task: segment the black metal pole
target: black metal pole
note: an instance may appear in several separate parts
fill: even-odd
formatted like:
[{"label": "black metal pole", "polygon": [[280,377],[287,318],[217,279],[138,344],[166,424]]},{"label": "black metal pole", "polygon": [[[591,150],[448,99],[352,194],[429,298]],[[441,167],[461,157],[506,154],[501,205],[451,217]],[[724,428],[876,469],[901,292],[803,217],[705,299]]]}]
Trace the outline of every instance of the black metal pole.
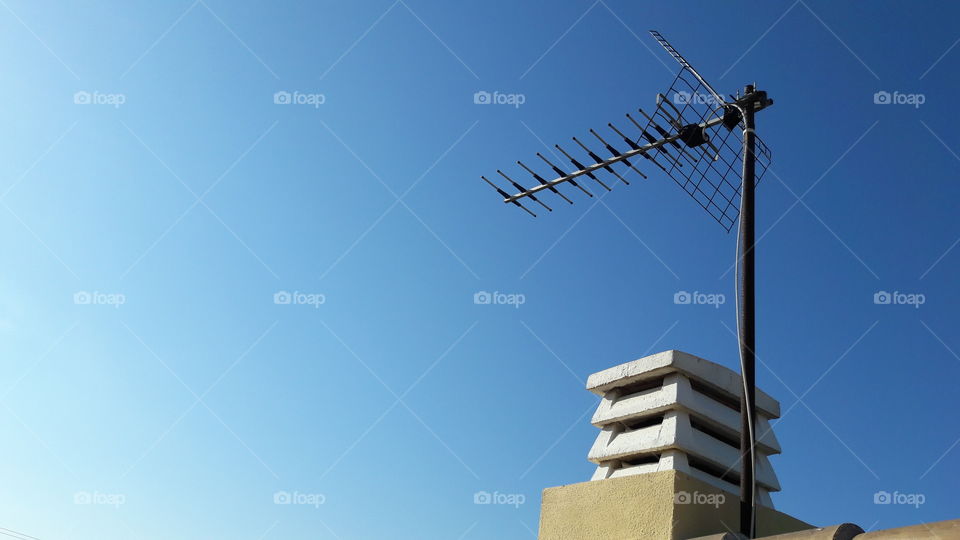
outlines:
[{"label": "black metal pole", "polygon": [[755,386],[755,261],[754,255],[755,229],[755,109],[754,86],[748,85],[745,90],[743,113],[744,119],[742,184],[741,235],[740,239],[741,251],[739,264],[742,272],[740,306],[740,350],[744,391],[741,400],[741,467],[740,490],[741,494],[740,531],[749,538],[755,538],[756,521],[754,499],[754,466]]}]

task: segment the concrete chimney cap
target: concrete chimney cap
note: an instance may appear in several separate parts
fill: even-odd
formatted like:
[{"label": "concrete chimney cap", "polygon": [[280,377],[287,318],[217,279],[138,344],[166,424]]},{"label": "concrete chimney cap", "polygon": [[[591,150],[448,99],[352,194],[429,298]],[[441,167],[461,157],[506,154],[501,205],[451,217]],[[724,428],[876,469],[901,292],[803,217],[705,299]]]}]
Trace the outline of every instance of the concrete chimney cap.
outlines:
[{"label": "concrete chimney cap", "polygon": [[[603,370],[588,376],[586,388],[590,391],[601,396],[614,389],[635,383],[659,378],[669,374],[678,372],[684,374],[692,380],[702,383],[719,391],[733,399],[739,400],[742,393],[742,380],[739,374],[723,366],[679,350],[667,350]],[[757,388],[756,393],[756,408],[771,418],[780,418],[780,405],[776,400]]]}]

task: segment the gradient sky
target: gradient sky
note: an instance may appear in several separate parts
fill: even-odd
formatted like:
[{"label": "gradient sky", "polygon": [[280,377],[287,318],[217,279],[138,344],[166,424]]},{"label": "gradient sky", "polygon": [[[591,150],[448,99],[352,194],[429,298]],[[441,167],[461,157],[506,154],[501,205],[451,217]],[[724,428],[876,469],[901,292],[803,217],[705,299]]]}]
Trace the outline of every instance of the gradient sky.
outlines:
[{"label": "gradient sky", "polygon": [[[754,81],[777,102],[758,116],[758,131],[773,151],[773,167],[758,189],[758,385],[782,402],[783,418],[774,424],[784,453],[771,459],[784,490],[773,498],[778,508],[817,525],[851,522],[873,529],[955,518],[960,461],[956,382],[960,374],[957,266],[960,136],[955,125],[960,7],[947,3],[799,1],[795,2],[642,4],[618,0],[446,2],[375,0],[360,2],[34,2],[3,0],[0,14],[4,55],[0,176],[0,354],[0,477],[0,534],[53,539],[534,538],[542,488],[588,480],[594,467],[585,457],[598,431],[588,423],[598,399],[583,388],[588,374],[661,350],[677,348],[735,369],[733,282],[734,234],[727,234],[663,174],[646,167],[651,178],[591,200],[568,188],[574,207],[551,196],[555,212],[535,219],[505,204],[478,178],[504,168],[527,180],[513,163],[644,106],[668,86],[678,68],[646,32],[657,28],[725,94]],[[720,307],[674,304],[678,291],[727,295]],[[476,305],[473,296],[482,291],[522,295],[523,305]],[[873,504],[880,491],[923,495],[921,506]],[[521,106],[473,103],[478,91],[523,95]],[[874,303],[879,291],[924,295],[920,306]],[[874,103],[879,91],[924,97],[921,105]],[[518,505],[476,505],[475,492],[509,494]],[[289,305],[273,301],[282,292],[299,293]],[[304,103],[274,104],[277,91]],[[302,504],[274,504],[278,492]]]}]

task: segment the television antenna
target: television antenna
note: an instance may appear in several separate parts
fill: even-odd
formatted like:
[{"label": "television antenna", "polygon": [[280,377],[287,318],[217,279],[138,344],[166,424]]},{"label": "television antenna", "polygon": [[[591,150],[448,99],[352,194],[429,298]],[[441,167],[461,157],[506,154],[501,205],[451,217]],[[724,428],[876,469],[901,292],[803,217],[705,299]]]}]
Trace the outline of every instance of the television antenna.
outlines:
[{"label": "television antenna", "polygon": [[[632,171],[647,178],[636,166],[642,163],[651,163],[664,172],[728,232],[739,222],[736,255],[737,329],[743,389],[740,402],[741,421],[740,460],[740,532],[749,538],[756,538],[755,469],[755,252],[755,188],[770,164],[771,152],[755,133],[755,113],[774,104],[765,92],[750,84],[735,95],[722,97],[659,32],[651,30],[650,34],[682,66],[667,92],[656,95],[656,107],[651,115],[638,108],[641,117],[625,114],[632,128],[623,131],[612,123],[606,124],[613,134],[607,140],[591,128],[590,132],[610,157],[601,157],[575,136],[573,140],[593,163],[586,165],[559,145],[554,146],[575,169],[568,172],[538,152],[537,156],[558,176],[548,181],[522,162],[516,161],[538,184],[527,189],[501,170],[496,172],[519,191],[511,195],[485,177],[481,177],[502,196],[504,201],[537,216],[522,203],[532,201],[548,211],[553,210],[538,197],[550,192],[573,204],[558,188],[567,183],[588,196],[594,195],[577,181],[586,182],[583,176],[606,190],[612,190],[599,176],[607,172],[625,185],[631,184],[623,175]],[[732,137],[738,127],[743,138]],[[627,166],[619,172],[613,166]],[[613,146],[611,139],[623,149]]]}]

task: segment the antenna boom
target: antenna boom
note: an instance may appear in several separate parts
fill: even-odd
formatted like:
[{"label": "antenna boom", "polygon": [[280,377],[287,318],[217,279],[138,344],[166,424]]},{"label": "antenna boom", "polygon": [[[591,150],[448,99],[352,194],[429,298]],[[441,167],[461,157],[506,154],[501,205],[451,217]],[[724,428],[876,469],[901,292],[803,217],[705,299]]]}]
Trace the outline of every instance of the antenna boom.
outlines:
[{"label": "antenna boom", "polygon": [[[534,195],[541,191],[584,175],[592,173],[616,163],[624,161],[632,157],[643,154],[656,149],[666,144],[676,142],[680,137],[679,133],[671,135],[635,149],[624,151],[619,155],[588,166],[569,174],[536,186],[503,199],[503,203],[512,203],[520,199]],[[699,127],[706,129],[722,123],[721,116],[699,124]]]}]

